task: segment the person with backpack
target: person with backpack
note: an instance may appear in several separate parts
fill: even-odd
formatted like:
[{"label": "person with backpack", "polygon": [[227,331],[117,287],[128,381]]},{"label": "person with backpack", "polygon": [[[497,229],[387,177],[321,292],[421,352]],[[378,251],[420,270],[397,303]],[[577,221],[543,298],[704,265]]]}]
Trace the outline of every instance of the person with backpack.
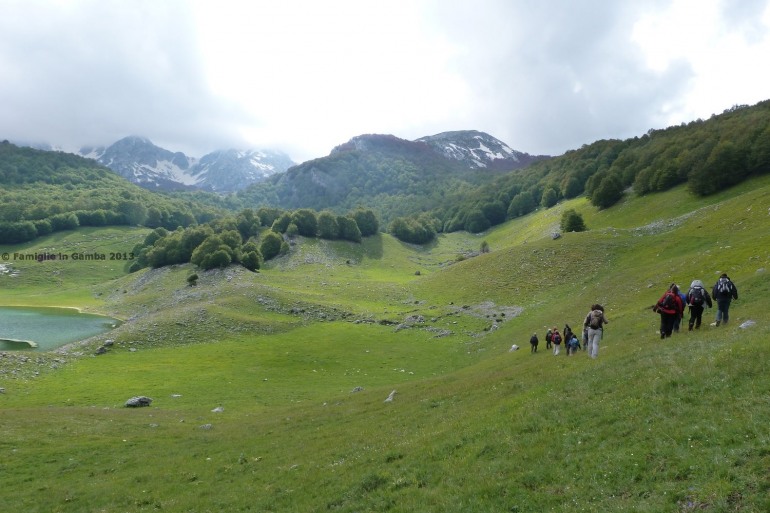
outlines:
[{"label": "person with backpack", "polygon": [[564,343],[565,343],[566,354],[568,357],[570,353],[569,348],[569,344],[572,338],[573,334],[571,327],[566,323],[564,329],[562,333]]},{"label": "person with backpack", "polygon": [[713,306],[711,297],[704,287],[702,281],[697,279],[692,281],[690,288],[687,294],[687,299],[686,303],[689,305],[690,317],[688,324],[688,330],[699,329],[702,321],[702,314],[706,305],[710,308]]},{"label": "person with backpack", "polygon": [[660,324],[660,339],[669,338],[672,334],[676,318],[682,316],[684,307],[682,300],[679,295],[679,290],[677,284],[672,284],[654,306],[653,310],[660,314],[661,321]]},{"label": "person with backpack", "polygon": [[687,294],[677,285],[678,290],[679,290],[678,294],[682,302],[683,308],[682,316],[675,318],[673,332],[678,333],[683,319],[684,307],[687,306],[688,302]]},{"label": "person with backpack", "polygon": [[551,341],[553,345],[553,355],[560,355],[560,350],[562,339],[562,337],[557,327],[552,328],[552,334]]},{"label": "person with backpack", "polygon": [[722,323],[726,324],[729,319],[729,309],[732,299],[738,300],[738,294],[737,288],[726,273],[722,273],[720,277],[714,286],[711,294],[717,303],[717,311],[715,325],[718,326]]},{"label": "person with backpack", "polygon": [[570,338],[568,339],[566,343],[567,355],[574,355],[580,347],[580,343],[576,335],[572,333]]},{"label": "person with backpack", "polygon": [[552,347],[552,332],[550,328],[549,328],[546,333],[545,337],[546,343],[546,349],[551,349]]},{"label": "person with backpack", "polygon": [[589,356],[594,359],[598,357],[599,344],[603,334],[603,326],[609,323],[604,313],[604,308],[599,304],[593,304],[590,311],[587,315],[584,321],[584,326],[587,330],[587,339],[585,346]]},{"label": "person with backpack", "polygon": [[531,353],[536,353],[539,342],[539,340],[536,333],[534,333],[530,339],[531,351]]}]

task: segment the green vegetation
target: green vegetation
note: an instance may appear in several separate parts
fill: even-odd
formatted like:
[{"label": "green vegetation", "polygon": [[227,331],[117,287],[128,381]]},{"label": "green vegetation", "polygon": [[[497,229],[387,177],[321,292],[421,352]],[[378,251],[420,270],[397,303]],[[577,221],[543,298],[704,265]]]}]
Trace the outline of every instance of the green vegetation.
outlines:
[{"label": "green vegetation", "polygon": [[152,193],[131,183],[94,161],[68,153],[44,151],[18,147],[4,140],[0,146],[0,243],[9,244],[26,242],[51,233],[72,230],[79,227],[124,226],[142,225],[150,228],[163,227],[171,230],[192,225],[215,217],[223,212],[198,204]]},{"label": "green vegetation", "polygon": [[696,196],[709,196],[743,181],[748,177],[770,172],[770,99],[753,106],[736,106],[708,120],[699,120],[661,130],[651,130],[643,136],[624,140],[600,140],[558,157],[537,162],[524,169],[501,176],[472,190],[464,190],[456,194],[447,194],[441,205],[433,209],[431,215],[440,221],[440,230],[447,233],[462,230],[478,233],[502,222],[529,214],[538,206],[549,209],[561,201],[575,198],[583,194],[599,209],[607,209],[618,203],[630,190],[639,196],[666,191],[683,183]]},{"label": "green vegetation", "polygon": [[[540,511],[665,511],[752,512],[770,510],[769,454],[770,392],[767,312],[770,307],[770,285],[765,271],[770,263],[770,177],[762,176],[706,197],[694,196],[684,184],[655,195],[625,195],[614,206],[600,210],[580,196],[491,228],[481,238],[468,232],[439,233],[432,244],[409,246],[384,233],[364,238],[361,243],[297,236],[288,252],[264,263],[259,274],[234,266],[202,271],[187,263],[127,273],[124,261],[7,261],[19,275],[0,274],[4,301],[16,304],[58,304],[83,307],[127,320],[117,330],[61,354],[14,352],[0,356],[1,416],[0,501],[8,511],[50,512],[113,511],[413,511],[436,512]],[[728,326],[678,334],[664,343],[656,336],[657,318],[648,308],[671,281],[686,287],[694,277],[711,284],[721,271],[728,272],[741,290]],[[604,303],[610,322],[597,361],[581,353],[568,357],[526,351],[529,335],[566,322],[577,328],[590,303]],[[77,230],[52,234],[21,245],[0,246],[0,253],[64,252],[82,254],[128,252],[152,230],[126,227]],[[583,217],[590,230],[550,238],[569,209]],[[124,409],[125,400],[138,394],[154,398],[150,408]],[[92,356],[107,336],[115,342],[105,355]],[[191,273],[199,274],[196,287],[187,285]],[[491,251],[476,252],[483,241]],[[509,353],[512,343],[526,349]]]},{"label": "green vegetation", "polygon": [[133,272],[146,267],[156,268],[190,262],[205,270],[224,268],[231,264],[239,264],[252,271],[259,269],[262,263],[288,251],[288,243],[281,234],[290,240],[299,235],[330,240],[345,240],[361,243],[363,231],[357,226],[356,216],[361,219],[368,232],[377,226],[376,220],[372,223],[373,212],[359,209],[345,216],[338,216],[326,211],[317,216],[315,212],[309,209],[285,212],[262,208],[258,210],[243,209],[235,216],[221,216],[207,223],[186,228],[179,227],[173,233],[163,228],[157,228],[146,236],[144,240],[133,248],[132,253],[137,257],[128,269]]}]

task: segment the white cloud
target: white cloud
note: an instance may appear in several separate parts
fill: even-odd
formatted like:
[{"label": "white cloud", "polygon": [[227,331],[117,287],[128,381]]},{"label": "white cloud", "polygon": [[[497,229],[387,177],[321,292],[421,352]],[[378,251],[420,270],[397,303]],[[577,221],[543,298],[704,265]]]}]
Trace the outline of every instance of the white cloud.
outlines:
[{"label": "white cloud", "polygon": [[647,3],[603,0],[516,2],[505,0],[349,0],[219,1],[3,0],[0,36],[0,139],[43,141],[66,146],[109,143],[129,134],[144,135],[163,147],[196,155],[226,146],[279,147],[299,161],[324,155],[334,146],[362,133],[390,133],[408,140],[449,130],[474,129],[488,132],[522,152],[557,154],[601,138],[624,138],[698,117],[706,118],[735,104],[752,104],[768,98],[770,79],[765,62],[770,52],[770,11],[767,0],[655,0]]}]

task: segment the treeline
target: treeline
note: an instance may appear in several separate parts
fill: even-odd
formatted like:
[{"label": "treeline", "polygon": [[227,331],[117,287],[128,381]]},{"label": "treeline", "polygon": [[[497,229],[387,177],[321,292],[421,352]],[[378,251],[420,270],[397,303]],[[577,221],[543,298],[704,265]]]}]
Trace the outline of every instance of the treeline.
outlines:
[{"label": "treeline", "polygon": [[317,237],[329,240],[344,240],[361,243],[362,238],[379,232],[379,223],[373,211],[361,208],[344,215],[337,215],[327,211],[317,213],[309,208],[289,211],[268,207],[256,209],[243,209],[237,215],[221,217],[206,223],[170,231],[164,228],[157,228],[147,235],[144,241],[133,249],[135,259],[129,270],[133,272],[145,267],[159,268],[165,266],[190,262],[205,270],[237,263],[253,271],[259,269],[262,263],[288,251],[290,241],[297,236]]},{"label": "treeline", "polygon": [[601,209],[611,208],[630,190],[639,195],[661,192],[684,183],[694,195],[709,195],[741,182],[750,176],[770,172],[770,99],[753,106],[736,106],[706,121],[699,120],[660,130],[651,130],[643,136],[625,140],[600,140],[559,157],[537,162],[525,169],[514,172],[473,190],[449,196],[442,206],[429,212],[394,220],[388,227],[390,233],[407,242],[428,242],[438,233],[464,230],[473,233],[478,233],[507,220],[526,215],[538,208],[550,208],[560,201],[585,194],[593,205]]},{"label": "treeline", "polygon": [[220,215],[224,210],[147,191],[129,182],[93,161],[68,153],[37,150],[14,145],[4,140],[0,146],[0,243],[9,244],[26,242],[51,233],[86,226],[113,226],[117,225],[161,227],[171,230],[209,221]]}]

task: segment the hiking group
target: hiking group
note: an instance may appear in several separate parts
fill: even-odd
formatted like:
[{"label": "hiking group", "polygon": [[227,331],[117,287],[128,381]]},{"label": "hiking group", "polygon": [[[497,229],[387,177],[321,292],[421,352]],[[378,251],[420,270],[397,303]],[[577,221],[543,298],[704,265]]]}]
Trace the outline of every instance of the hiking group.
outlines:
[{"label": "hiking group", "polygon": [[[598,356],[599,345],[603,332],[603,326],[609,323],[604,314],[604,308],[598,304],[594,304],[584,320],[582,339],[583,343],[582,347],[593,359]],[[549,328],[545,335],[546,349],[552,349],[554,355],[559,355],[561,351],[561,346],[564,342],[566,355],[574,355],[577,351],[581,349],[581,342],[568,324],[565,324],[563,332],[559,332],[557,327]],[[539,343],[538,335],[535,332],[530,339],[531,353],[536,353]]]},{"label": "hiking group", "polygon": [[714,326],[719,326],[728,322],[729,318],[729,308],[732,300],[738,300],[738,293],[737,288],[726,273],[722,273],[712,289],[711,296],[705,288],[701,280],[693,280],[687,293],[683,293],[676,283],[671,285],[652,308],[654,312],[660,314],[660,339],[669,338],[673,332],[678,332],[684,313],[685,306],[689,307],[690,317],[688,324],[688,331],[700,328],[702,321],[702,315],[706,306],[710,308],[714,305],[712,299],[716,301],[717,311]]}]

